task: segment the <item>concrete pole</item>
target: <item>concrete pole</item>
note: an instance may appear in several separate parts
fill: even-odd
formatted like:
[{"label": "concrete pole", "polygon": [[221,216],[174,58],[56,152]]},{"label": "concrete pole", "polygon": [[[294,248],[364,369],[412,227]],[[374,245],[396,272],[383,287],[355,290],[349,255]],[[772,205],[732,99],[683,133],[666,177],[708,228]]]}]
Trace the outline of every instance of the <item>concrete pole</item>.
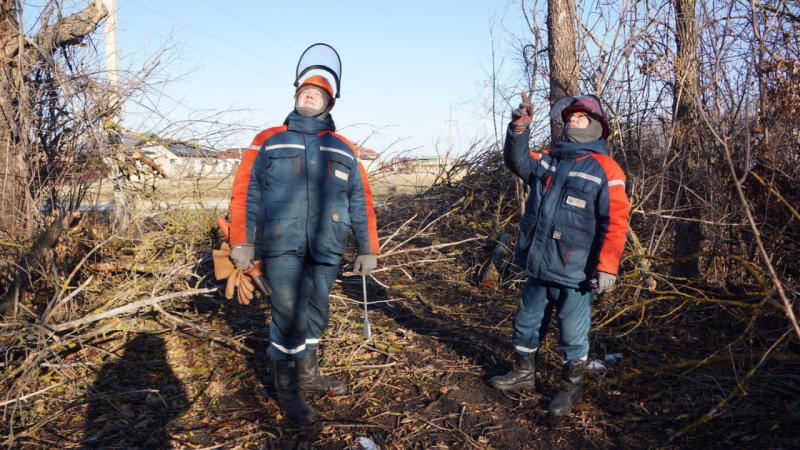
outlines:
[{"label": "concrete pole", "polygon": [[448,156],[451,152],[452,154],[453,146],[452,126],[453,122],[453,106],[451,103],[449,111],[448,128]]},{"label": "concrete pole", "polygon": [[128,187],[127,179],[120,167],[126,163],[125,155],[120,147],[120,135],[118,131],[122,115],[119,73],[119,60],[117,46],[116,0],[95,0],[98,6],[104,6],[109,13],[103,26],[106,67],[106,74],[109,88],[108,97],[109,114],[106,120],[107,133],[108,139],[107,143],[108,147],[115,150],[107,160],[111,166],[114,204],[114,219],[116,225],[123,229],[127,228],[132,220],[129,208]]},{"label": "concrete pole", "polygon": [[119,74],[119,59],[117,47],[117,27],[116,0],[96,0],[104,5],[108,11],[108,15],[104,24],[103,30],[104,34],[106,69],[107,79],[111,91],[111,95],[109,101],[114,110],[114,115],[110,120],[115,123],[121,118],[121,105],[118,104],[120,99],[119,92],[120,87]]}]

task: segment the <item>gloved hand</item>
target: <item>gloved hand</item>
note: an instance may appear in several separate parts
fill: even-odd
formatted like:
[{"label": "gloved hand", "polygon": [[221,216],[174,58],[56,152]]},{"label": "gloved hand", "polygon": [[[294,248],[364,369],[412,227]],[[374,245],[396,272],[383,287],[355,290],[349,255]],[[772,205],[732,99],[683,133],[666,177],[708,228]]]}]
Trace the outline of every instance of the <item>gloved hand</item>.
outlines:
[{"label": "gloved hand", "polygon": [[[231,248],[227,242],[223,242],[220,249],[212,251],[214,265],[215,277],[218,280],[222,280],[227,279],[225,294],[226,299],[232,299],[236,291],[238,294],[238,303],[247,305],[253,297],[253,293],[255,286],[253,278],[242,269],[235,267],[231,257]],[[260,276],[259,273],[253,276]]]},{"label": "gloved hand", "polygon": [[253,279],[249,276],[241,269],[237,268],[228,279],[226,286],[225,295],[227,299],[232,299],[235,291],[236,292],[238,304],[248,305],[254,296],[255,285]]},{"label": "gloved hand", "polygon": [[599,294],[612,291],[614,289],[617,278],[615,275],[600,271],[598,271],[595,276],[592,282],[593,287],[596,293]]},{"label": "gloved hand", "polygon": [[512,112],[512,120],[511,125],[513,133],[520,134],[524,132],[531,124],[533,112],[527,92],[521,92],[522,102],[517,109]]},{"label": "gloved hand", "polygon": [[358,255],[355,262],[354,269],[354,273],[361,275],[369,275],[377,266],[377,256],[371,254],[369,255]]},{"label": "gloved hand", "polygon": [[247,244],[235,245],[231,251],[231,259],[237,268],[245,270],[252,266],[254,257],[254,246]]}]

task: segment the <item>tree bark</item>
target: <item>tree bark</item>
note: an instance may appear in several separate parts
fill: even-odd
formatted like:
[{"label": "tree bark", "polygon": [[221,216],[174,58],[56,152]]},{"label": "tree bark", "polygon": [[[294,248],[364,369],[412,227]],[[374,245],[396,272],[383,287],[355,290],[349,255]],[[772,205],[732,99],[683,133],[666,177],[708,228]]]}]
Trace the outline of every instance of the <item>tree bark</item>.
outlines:
[{"label": "tree bark", "polygon": [[[675,259],[698,254],[702,248],[703,236],[702,221],[702,208],[698,196],[703,192],[700,167],[701,161],[698,143],[693,137],[697,124],[697,119],[695,102],[699,97],[699,65],[697,54],[696,0],[673,0],[676,20],[675,29],[676,48],[677,52],[674,63],[673,114],[674,125],[673,150],[679,156],[671,168],[672,189],[676,196],[676,215],[688,219],[676,221],[674,227],[675,234],[673,255]],[[699,257],[693,257],[673,266],[673,273],[678,276],[694,279],[699,275]]]},{"label": "tree bark", "polygon": [[[576,16],[574,0],[549,0],[547,21],[548,33],[548,49],[550,76],[550,104],[565,96],[578,95],[578,70],[576,44]],[[556,140],[562,135],[562,126],[551,121],[551,139]]]}]

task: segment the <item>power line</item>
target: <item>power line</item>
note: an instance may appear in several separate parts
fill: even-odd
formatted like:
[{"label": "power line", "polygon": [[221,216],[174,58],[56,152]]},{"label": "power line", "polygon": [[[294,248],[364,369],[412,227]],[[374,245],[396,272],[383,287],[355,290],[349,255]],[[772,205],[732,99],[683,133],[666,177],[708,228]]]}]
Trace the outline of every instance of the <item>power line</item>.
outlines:
[{"label": "power line", "polygon": [[269,59],[258,53],[253,53],[251,50],[217,36],[207,31],[192,25],[179,19],[173,17],[149,6],[141,3],[135,0],[128,0],[131,2],[151,11],[152,12],[184,26],[215,40],[229,46],[240,50],[246,53],[254,56],[270,64],[288,71],[292,73],[292,69]]},{"label": "power line", "polygon": [[208,0],[203,0],[203,2],[212,7],[232,18],[237,21],[247,26],[255,31],[260,34],[274,41],[279,43],[289,49],[293,50],[297,50],[297,48],[274,36],[264,31],[259,27],[246,20],[243,19],[232,13],[226,9],[222,8]]},{"label": "power line", "polygon": [[[255,74],[261,77],[266,77],[285,84],[287,80],[279,78],[267,72],[260,71],[217,54],[209,52],[205,49],[201,51],[195,47],[188,45],[184,42],[179,45],[181,45],[194,50],[200,54],[210,56]],[[166,40],[170,40],[170,37],[137,25],[128,24],[128,26],[145,32],[159,37]]]}]

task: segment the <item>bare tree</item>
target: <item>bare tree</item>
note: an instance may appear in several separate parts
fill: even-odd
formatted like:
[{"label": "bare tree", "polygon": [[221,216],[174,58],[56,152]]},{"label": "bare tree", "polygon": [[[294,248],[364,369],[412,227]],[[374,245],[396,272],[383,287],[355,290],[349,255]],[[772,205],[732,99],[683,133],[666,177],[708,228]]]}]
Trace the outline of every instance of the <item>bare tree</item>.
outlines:
[{"label": "bare tree", "polygon": [[0,120],[0,165],[3,175],[0,185],[0,229],[6,240],[18,245],[17,261],[10,265],[16,269],[0,304],[0,310],[5,310],[16,302],[28,284],[32,268],[55,243],[72,218],[86,191],[87,183],[74,182],[91,163],[86,150],[99,116],[91,97],[95,90],[90,79],[78,64],[70,64],[72,46],[81,43],[107,14],[106,10],[91,3],[79,12],[62,18],[59,3],[49,2],[39,20],[39,32],[32,36],[26,36],[21,23],[22,12],[16,0],[1,0],[0,5]]},{"label": "bare tree", "polygon": [[673,0],[675,12],[675,39],[677,52],[674,63],[673,100],[673,118],[674,122],[673,151],[677,159],[671,167],[672,182],[676,200],[675,205],[679,216],[691,219],[675,221],[673,255],[677,262],[673,267],[675,274],[692,280],[699,275],[699,259],[698,254],[702,248],[703,239],[701,198],[702,190],[700,145],[694,136],[697,123],[694,99],[699,97],[699,66],[697,50],[696,0]]}]

